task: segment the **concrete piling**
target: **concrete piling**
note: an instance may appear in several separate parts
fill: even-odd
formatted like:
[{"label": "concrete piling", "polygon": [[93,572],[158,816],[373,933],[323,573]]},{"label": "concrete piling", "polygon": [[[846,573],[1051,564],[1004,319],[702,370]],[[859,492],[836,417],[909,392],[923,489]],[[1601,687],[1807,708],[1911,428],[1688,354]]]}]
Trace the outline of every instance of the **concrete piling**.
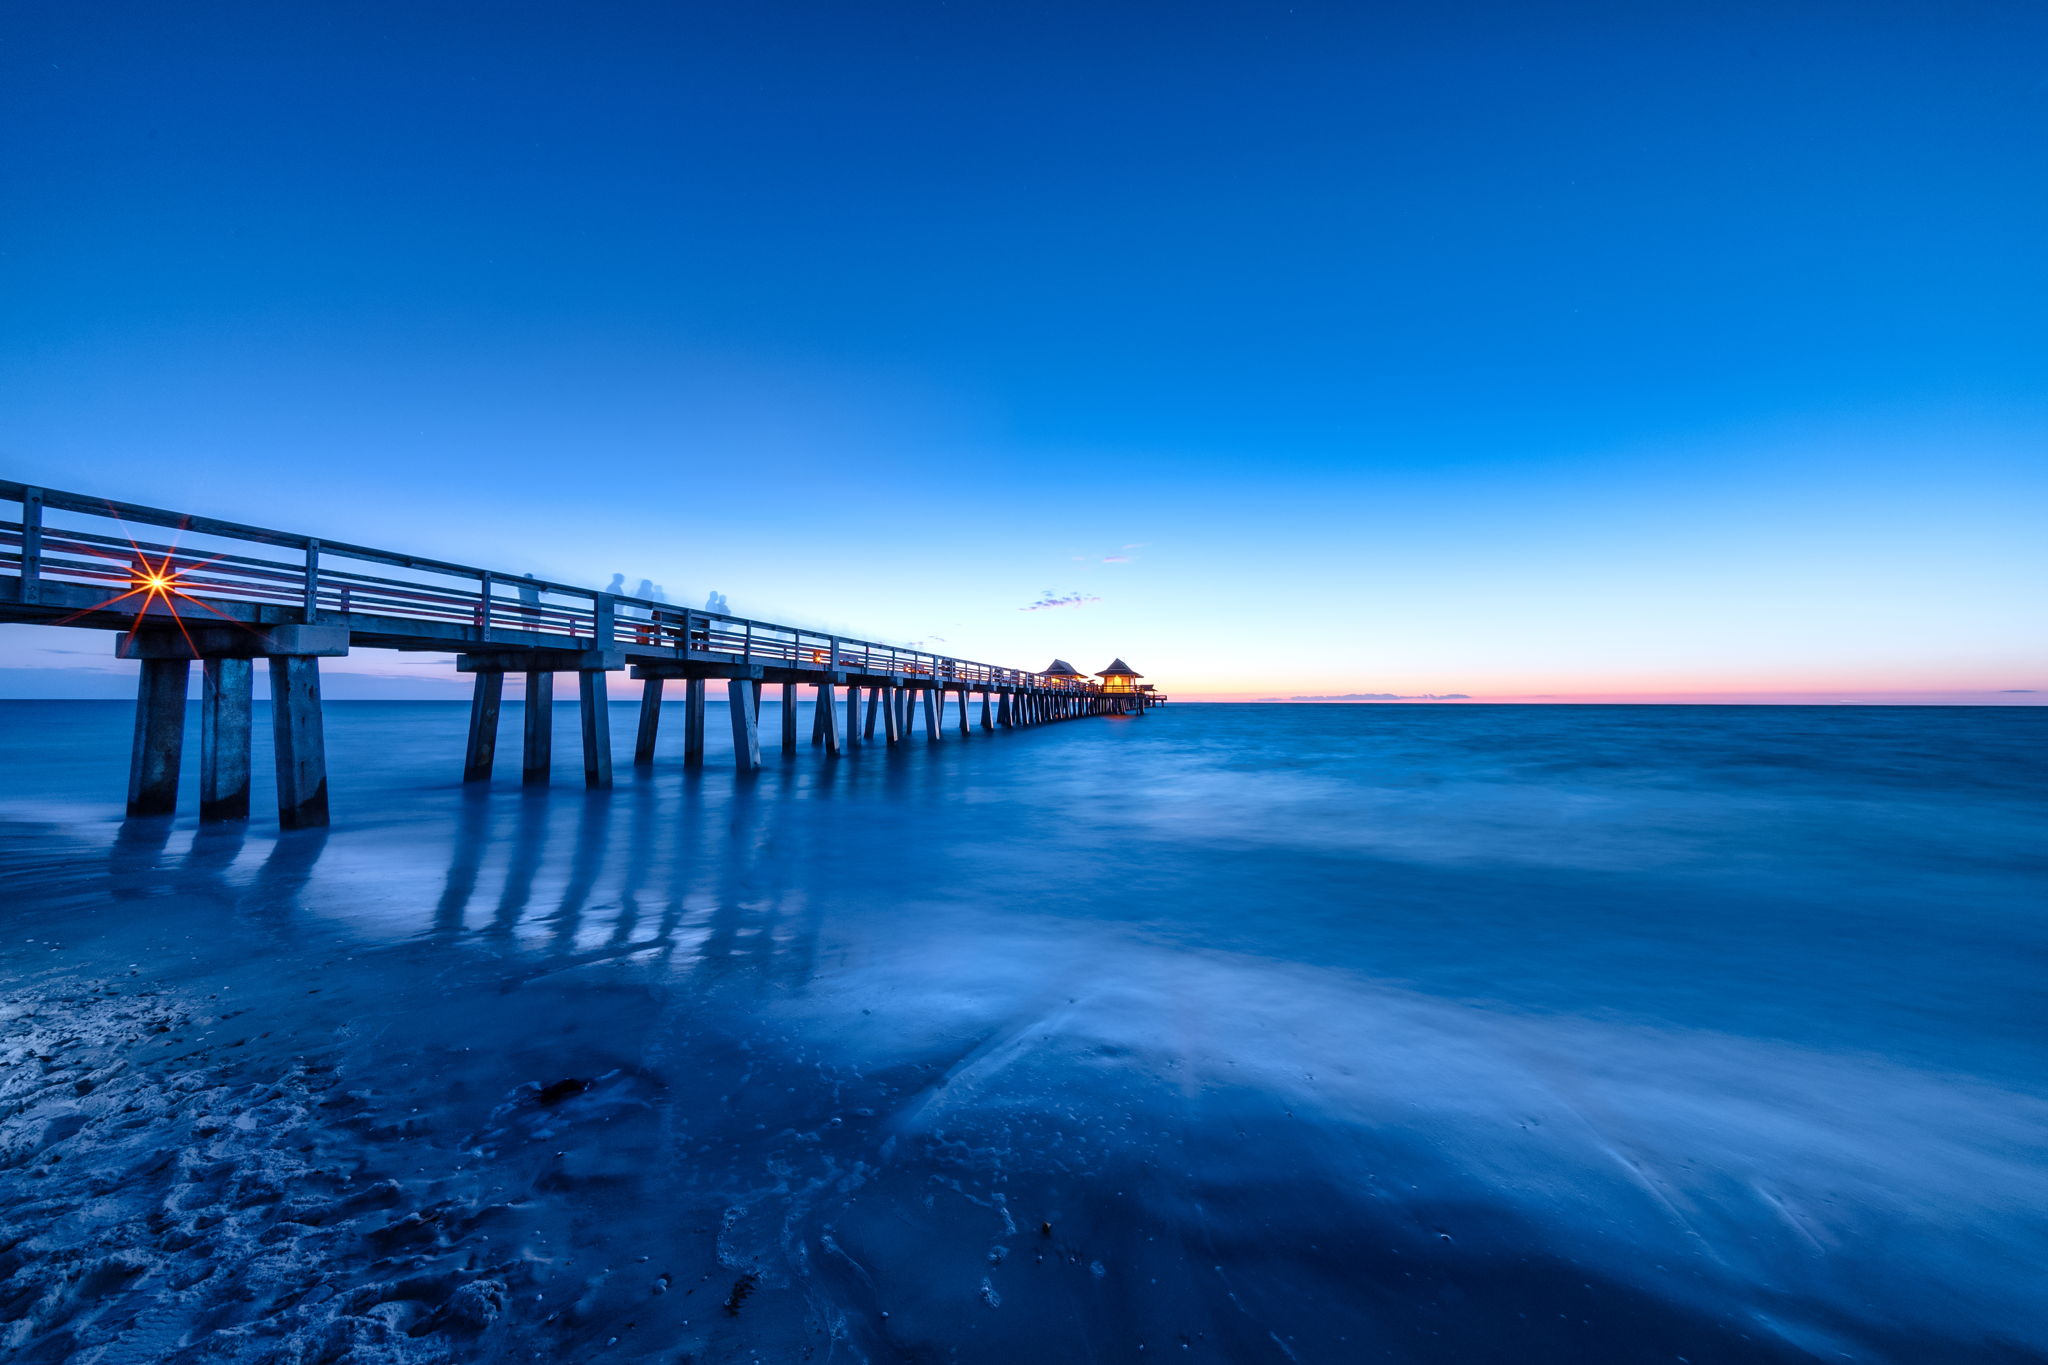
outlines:
[{"label": "concrete piling", "polygon": [[706,679],[692,676],[685,681],[685,707],[683,763],[686,768],[702,767],[704,761],[706,706]]},{"label": "concrete piling", "polygon": [[728,703],[730,712],[736,771],[751,772],[762,766],[758,722],[760,684],[754,680],[735,678],[727,681]]},{"label": "concrete piling", "polygon": [[549,781],[551,770],[553,712],[553,673],[549,671],[528,671],[525,676],[522,779],[525,784],[542,785]]},{"label": "concrete piling", "polygon": [[642,695],[635,742],[634,763],[636,767],[651,766],[654,759],[659,726],[664,680],[659,674],[651,674],[643,679]]},{"label": "concrete piling", "polygon": [[607,789],[613,785],[613,767],[610,734],[607,675],[603,670],[587,669],[578,671],[581,732],[586,788]]},{"label": "concrete piling", "polygon": [[178,658],[144,658],[139,677],[127,810],[130,816],[168,815],[175,811],[189,682],[189,659]]},{"label": "concrete piling", "polygon": [[467,740],[463,778],[465,782],[488,781],[492,775],[502,699],[504,676],[503,670],[477,671],[475,678]]},{"label": "concrete piling", "polygon": [[251,743],[253,692],[253,665],[248,658],[212,658],[204,661],[202,673],[200,817],[202,821],[246,820],[250,815]]},{"label": "concrete piling", "polygon": [[838,730],[834,717],[835,699],[835,685],[829,681],[817,685],[817,715],[821,740],[827,754],[836,757],[841,751]]},{"label": "concrete piling", "polygon": [[324,826],[330,822],[321,696],[317,656],[281,655],[269,659],[272,698],[273,736],[280,825],[287,830]]}]

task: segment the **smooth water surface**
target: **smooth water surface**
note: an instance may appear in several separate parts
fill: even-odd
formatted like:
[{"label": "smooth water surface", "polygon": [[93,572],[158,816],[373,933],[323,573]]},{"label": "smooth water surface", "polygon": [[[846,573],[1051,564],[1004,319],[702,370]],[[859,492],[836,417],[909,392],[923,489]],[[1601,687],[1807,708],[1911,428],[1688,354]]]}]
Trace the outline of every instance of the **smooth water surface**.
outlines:
[{"label": "smooth water surface", "polygon": [[330,703],[333,829],[280,838],[264,803],[247,829],[119,820],[130,712],[118,703],[0,703],[5,1080],[0,1082],[0,1342],[21,1360],[1132,1361],[2008,1361],[2048,1359],[2038,1268],[2048,1257],[2043,766],[2048,710],[1801,708],[1194,706],[826,758],[808,746],[745,780],[731,773],[715,707],[709,765],[683,772],[672,707],[658,765],[583,791],[574,707],[558,708],[555,784],[521,789],[511,706],[494,785],[461,787],[462,705]]}]

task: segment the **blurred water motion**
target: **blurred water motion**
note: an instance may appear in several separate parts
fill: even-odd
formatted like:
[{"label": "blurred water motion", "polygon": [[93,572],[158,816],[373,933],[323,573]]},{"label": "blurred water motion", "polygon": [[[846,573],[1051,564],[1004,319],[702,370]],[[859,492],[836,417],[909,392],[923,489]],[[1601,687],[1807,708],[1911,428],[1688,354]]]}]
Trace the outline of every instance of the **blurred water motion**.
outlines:
[{"label": "blurred water motion", "polygon": [[[2035,1269],[2048,1249],[2041,1003],[2044,712],[1909,709],[1197,707],[824,760],[811,748],[742,782],[725,767],[622,769],[616,791],[460,786],[462,706],[330,704],[335,828],[317,835],[117,819],[129,717],[114,703],[1,703],[8,1044],[38,1075],[19,1095],[0,1201],[15,1248],[0,1343],[49,1359],[565,1359],[1132,1360],[1141,1348],[1212,1360],[2021,1360],[2048,1349]],[[558,749],[573,757],[574,709],[561,708]]]}]

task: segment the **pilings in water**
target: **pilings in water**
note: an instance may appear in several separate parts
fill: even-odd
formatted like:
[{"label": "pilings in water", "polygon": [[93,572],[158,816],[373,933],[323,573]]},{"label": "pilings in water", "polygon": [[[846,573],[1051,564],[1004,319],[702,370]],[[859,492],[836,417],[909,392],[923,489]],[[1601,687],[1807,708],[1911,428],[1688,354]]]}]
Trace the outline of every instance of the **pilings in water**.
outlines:
[{"label": "pilings in water", "polygon": [[523,708],[522,782],[531,785],[547,785],[551,775],[553,717],[553,671],[530,670],[525,673],[525,690]]},{"label": "pilings in water", "polygon": [[705,739],[706,678],[690,677],[685,680],[685,704],[683,762],[685,767],[701,767],[704,759]]},{"label": "pilings in water", "polygon": [[501,670],[478,671],[475,677],[465,757],[464,782],[488,780],[493,768],[505,673]]},{"label": "pilings in water", "polygon": [[184,734],[190,659],[186,657],[143,657],[139,678],[127,808],[129,816],[170,815],[175,809]]},{"label": "pilings in water", "polygon": [[659,673],[644,678],[636,738],[634,761],[635,766],[647,766],[653,763],[660,716],[664,679]]},{"label": "pilings in water", "polygon": [[252,660],[236,658],[209,658],[202,663],[200,818],[204,821],[245,820],[250,815],[251,745],[254,670]]},{"label": "pilings in water", "polygon": [[[596,790],[612,786],[613,776],[607,672],[623,663],[617,651],[501,651],[479,651],[457,657],[457,671],[475,674],[464,771],[465,782],[488,782],[493,772],[505,673],[525,674],[522,735],[522,782],[544,786],[552,777],[554,673],[577,673],[585,785]],[[660,689],[651,687],[652,708],[644,694],[634,762],[651,762]]]},{"label": "pilings in water", "polygon": [[187,632],[137,631],[118,638],[117,655],[141,662],[127,808],[130,816],[172,815],[176,810],[191,662],[201,663],[200,818],[207,822],[244,820],[250,815],[254,659],[269,661],[279,822],[286,830],[326,825],[329,814],[318,659],[348,653],[346,630],[315,625],[282,625],[265,628],[203,628]]},{"label": "pilings in water", "polygon": [[276,654],[269,659],[277,794],[280,825],[287,830],[328,825],[329,804],[324,745],[324,733],[317,656]]},{"label": "pilings in water", "polygon": [[728,680],[727,686],[736,768],[741,771],[754,771],[761,765],[758,719],[758,712],[761,683],[756,680],[736,678]]},{"label": "pilings in water", "polygon": [[607,788],[612,785],[612,755],[610,735],[607,675],[603,670],[579,670],[579,701],[586,787]]},{"label": "pilings in water", "polygon": [[[187,636],[151,630],[123,636],[117,652],[140,663],[127,809],[135,817],[175,813],[193,661],[201,664],[199,816],[206,821],[243,820],[250,814],[254,661],[268,662],[279,822],[287,830],[328,824],[329,805],[318,659],[348,653],[348,630],[336,626],[290,625],[263,628],[199,629]],[[927,743],[941,743],[951,720],[964,740],[976,729],[972,708],[979,693],[981,730],[1012,729],[1089,715],[1142,714],[1148,700],[1079,690],[835,672],[814,683],[813,743],[835,758],[878,741],[895,748],[915,738],[920,718]],[[475,675],[462,774],[467,782],[488,781],[493,773],[507,672],[526,675],[520,776],[536,786],[552,777],[554,674],[576,673],[585,786],[599,790],[613,785],[613,764],[607,672],[625,662],[617,650],[540,650],[504,647],[460,655],[457,669]],[[771,671],[763,666],[675,663],[635,664],[632,676],[643,682],[633,760],[637,767],[653,764],[666,680],[684,682],[683,766],[703,766],[708,681],[724,679],[736,771],[757,771],[762,763],[760,705]],[[798,680],[781,677],[780,741],[785,755],[797,752]]]}]

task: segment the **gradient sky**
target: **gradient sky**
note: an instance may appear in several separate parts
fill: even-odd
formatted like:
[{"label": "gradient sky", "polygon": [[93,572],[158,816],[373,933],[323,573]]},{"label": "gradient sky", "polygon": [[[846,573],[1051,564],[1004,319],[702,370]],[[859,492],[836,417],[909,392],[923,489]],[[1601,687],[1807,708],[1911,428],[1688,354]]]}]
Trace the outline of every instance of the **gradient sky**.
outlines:
[{"label": "gradient sky", "polygon": [[[6,476],[597,585],[619,571],[698,605],[715,588],[739,611],[1036,668],[1056,653],[1092,669],[1121,654],[1175,695],[1331,694],[1897,696],[2026,701],[2048,681],[2048,10],[2033,4],[1498,5],[1222,4],[167,5],[18,3],[0,23],[0,468]],[[103,636],[0,627],[0,671],[13,695],[119,685]],[[421,677],[366,654],[340,668]],[[1097,599],[1028,612],[1043,596]]]}]

